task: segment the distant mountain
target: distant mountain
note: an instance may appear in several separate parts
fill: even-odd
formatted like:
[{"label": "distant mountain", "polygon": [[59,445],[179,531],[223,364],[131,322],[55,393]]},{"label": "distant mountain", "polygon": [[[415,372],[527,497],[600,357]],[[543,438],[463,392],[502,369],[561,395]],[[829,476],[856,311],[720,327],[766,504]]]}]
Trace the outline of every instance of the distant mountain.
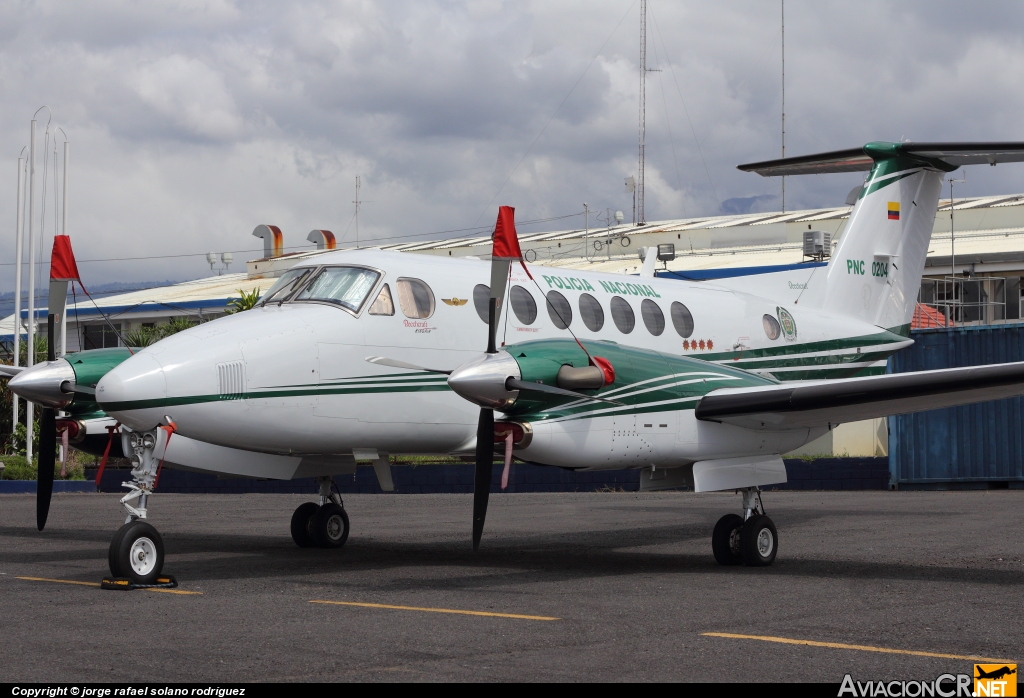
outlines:
[{"label": "distant mountain", "polygon": [[[115,282],[94,285],[90,284],[88,288],[91,295],[95,298],[105,297],[134,291],[173,285],[183,281],[164,280],[165,281]],[[0,293],[0,317],[6,317],[14,312],[14,291]],[[41,309],[48,306],[48,287],[43,287],[36,293],[36,306]],[[27,308],[27,295],[22,295],[22,302],[23,308]]]}]

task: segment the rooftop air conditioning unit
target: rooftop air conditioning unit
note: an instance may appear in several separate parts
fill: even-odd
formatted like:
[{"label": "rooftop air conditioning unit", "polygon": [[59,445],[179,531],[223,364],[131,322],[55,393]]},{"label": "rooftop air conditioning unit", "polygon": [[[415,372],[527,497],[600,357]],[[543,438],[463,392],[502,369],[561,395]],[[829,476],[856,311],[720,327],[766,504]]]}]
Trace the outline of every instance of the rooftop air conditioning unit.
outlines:
[{"label": "rooftop air conditioning unit", "polygon": [[826,231],[814,230],[803,231],[803,257],[812,257],[820,260],[830,256],[831,250],[832,234]]}]

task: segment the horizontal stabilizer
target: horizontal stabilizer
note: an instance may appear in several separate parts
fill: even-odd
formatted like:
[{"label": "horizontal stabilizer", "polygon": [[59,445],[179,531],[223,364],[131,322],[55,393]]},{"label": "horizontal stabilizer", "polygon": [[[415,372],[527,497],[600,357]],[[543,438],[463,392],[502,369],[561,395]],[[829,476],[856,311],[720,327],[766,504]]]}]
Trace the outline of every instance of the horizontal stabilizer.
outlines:
[{"label": "horizontal stabilizer", "polygon": [[823,426],[1020,396],[1024,393],[1024,362],[865,377],[746,388],[720,389],[705,395],[696,406],[695,417],[700,420],[722,422],[753,429],[776,430]]},{"label": "horizontal stabilizer", "polygon": [[858,148],[767,161],[737,166],[741,171],[754,172],[764,176],[787,176],[792,175],[838,173],[870,170],[877,161],[899,157],[920,161],[922,165],[931,165],[949,171],[964,165],[989,164],[1024,161],[1024,142],[1002,142],[892,143],[874,142]]}]

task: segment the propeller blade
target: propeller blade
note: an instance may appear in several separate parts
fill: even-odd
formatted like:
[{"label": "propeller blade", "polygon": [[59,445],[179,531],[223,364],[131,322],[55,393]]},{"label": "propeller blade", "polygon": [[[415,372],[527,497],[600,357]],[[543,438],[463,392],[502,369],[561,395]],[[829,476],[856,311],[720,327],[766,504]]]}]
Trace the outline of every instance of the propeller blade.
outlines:
[{"label": "propeller blade", "polygon": [[25,367],[18,366],[4,365],[0,365],[0,378],[11,378],[19,374]]},{"label": "propeller blade", "polygon": [[506,389],[511,390],[530,391],[576,398],[606,402],[619,406],[625,406],[624,403],[606,398],[588,395],[545,384],[531,382],[510,378],[506,382]]},{"label": "propeller blade", "polygon": [[55,410],[48,408],[42,408],[40,416],[39,443],[37,466],[37,527],[40,532],[44,529],[47,519],[52,495],[56,454],[56,441]]},{"label": "propeller blade", "polygon": [[365,359],[369,363],[397,368],[416,370],[447,375],[451,374],[452,370],[442,370],[423,367],[405,362],[385,357],[376,356],[372,356]]},{"label": "propeller blade", "polygon": [[[44,529],[47,519],[52,496],[56,451],[56,437],[55,410],[48,408],[43,408],[40,415],[39,448],[37,466],[37,527],[40,532]],[[54,342],[54,316],[51,312],[48,316],[48,336],[47,357],[48,361],[55,361]]]},{"label": "propeller blade", "polygon": [[494,450],[494,417],[493,410],[484,408],[480,412],[478,424],[476,452],[476,467],[474,483],[473,520],[473,546],[474,552],[478,549],[482,534],[485,520],[492,474]]},{"label": "propeller blade", "polygon": [[496,353],[496,342],[497,320],[497,299],[492,297],[489,299],[488,312],[489,319],[488,326],[488,332],[487,353],[492,354]]},{"label": "propeller blade", "polygon": [[61,385],[61,391],[67,393],[79,393],[87,395],[95,395],[96,391],[95,388],[74,384],[69,381],[64,381]]}]

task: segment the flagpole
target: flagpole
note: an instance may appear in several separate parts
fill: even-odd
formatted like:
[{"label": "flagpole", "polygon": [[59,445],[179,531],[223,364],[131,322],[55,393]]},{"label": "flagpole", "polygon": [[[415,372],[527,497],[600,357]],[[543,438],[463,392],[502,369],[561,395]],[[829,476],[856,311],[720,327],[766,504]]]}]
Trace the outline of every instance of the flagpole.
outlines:
[{"label": "flagpole", "polygon": [[[68,190],[69,175],[68,177],[69,156],[69,142],[65,139],[63,150],[63,181],[62,204],[62,220],[61,231],[63,235],[68,236],[67,218]],[[64,309],[61,315],[61,325],[59,351],[58,357],[63,357],[66,353],[67,325],[67,308],[65,303]]]},{"label": "flagpole", "polygon": [[[24,206],[25,182],[25,158],[19,155],[18,162],[18,182],[16,226],[16,260],[14,312],[14,357],[13,364],[16,368],[20,363],[21,315],[22,277]],[[18,396],[12,393],[12,434],[19,422]]]},{"label": "flagpole", "polygon": [[[36,194],[35,188],[36,150],[36,131],[37,121],[33,118],[30,124],[28,195],[28,251],[29,255],[28,270],[28,328],[26,365],[30,367],[34,365],[35,352],[34,347],[36,325],[35,310],[35,272],[36,238],[35,206]],[[32,463],[33,453],[33,433],[34,405],[31,401],[27,401],[26,440],[26,457],[28,462]]]}]

